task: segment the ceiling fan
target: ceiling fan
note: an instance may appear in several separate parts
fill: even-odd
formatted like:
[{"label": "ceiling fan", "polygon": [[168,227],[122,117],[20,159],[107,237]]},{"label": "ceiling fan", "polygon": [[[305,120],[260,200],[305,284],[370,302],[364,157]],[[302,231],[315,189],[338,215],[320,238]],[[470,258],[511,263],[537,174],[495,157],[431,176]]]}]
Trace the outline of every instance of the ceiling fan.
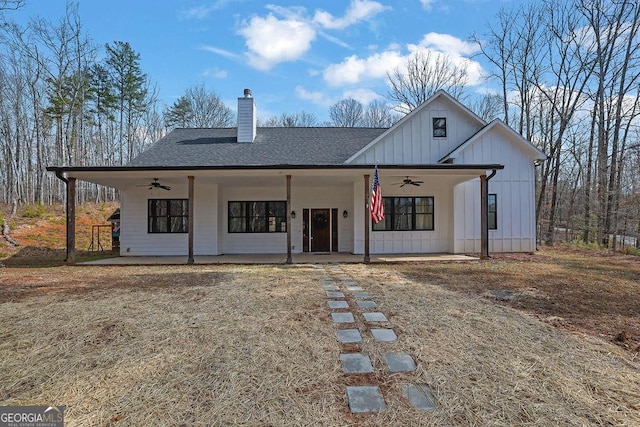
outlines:
[{"label": "ceiling fan", "polygon": [[[158,188],[166,190],[170,190],[172,188],[169,186],[160,184],[158,180],[158,178],[153,178],[153,180],[152,182],[148,184],[149,190],[156,188]],[[138,185],[138,187],[143,187],[148,185]]]},{"label": "ceiling fan", "polygon": [[424,183],[423,182],[423,181],[412,180],[411,178],[407,176],[401,183],[396,184],[396,185],[400,185],[400,187],[405,187],[403,186],[410,185],[419,186]]}]

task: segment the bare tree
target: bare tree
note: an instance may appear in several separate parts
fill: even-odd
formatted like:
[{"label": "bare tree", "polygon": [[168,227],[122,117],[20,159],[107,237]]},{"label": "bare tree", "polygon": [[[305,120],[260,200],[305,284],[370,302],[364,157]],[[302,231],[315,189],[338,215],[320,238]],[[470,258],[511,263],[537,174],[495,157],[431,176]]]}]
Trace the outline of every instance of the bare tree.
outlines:
[{"label": "bare tree", "polygon": [[224,104],[220,97],[215,91],[206,89],[203,83],[188,87],[185,92],[185,97],[190,101],[192,117],[188,124],[191,127],[228,127],[233,126],[235,119],[232,110]]},{"label": "bare tree", "polygon": [[461,99],[465,93],[467,81],[467,69],[454,63],[448,55],[428,50],[418,50],[410,56],[404,69],[397,67],[393,72],[387,73],[387,78],[390,89],[386,97],[391,101],[396,104],[394,108],[400,113],[405,114],[410,112],[423,103],[439,90],[443,89],[457,99]]},{"label": "bare tree", "polygon": [[488,122],[496,118],[498,118],[505,113],[503,99],[500,95],[493,93],[485,93],[471,105],[471,110],[484,120]]},{"label": "bare tree", "polygon": [[263,122],[259,122],[259,126],[264,127],[313,127],[318,126],[319,123],[317,117],[312,113],[301,111],[302,112],[290,113],[284,113],[279,116],[272,116]]},{"label": "bare tree", "polygon": [[[479,46],[483,56],[496,66],[490,73],[490,77],[497,78],[500,84],[502,94],[502,98],[501,96],[504,121],[508,125],[510,120],[508,99],[509,85],[509,81],[513,71],[509,65],[512,61],[514,46],[514,42],[513,38],[514,34],[513,28],[517,21],[516,14],[514,10],[501,9],[498,13],[494,20],[487,24],[488,31],[482,38],[474,34],[471,37],[472,42]],[[479,111],[487,111],[487,107],[494,103],[495,98],[485,98],[483,101],[484,105],[479,106]],[[497,26],[494,27],[493,21],[497,22]]]},{"label": "bare tree", "polygon": [[374,100],[369,103],[365,110],[362,126],[366,127],[381,128],[387,128],[391,126],[400,119],[400,116],[392,111],[388,105],[384,102],[379,100]]},{"label": "bare tree", "polygon": [[24,6],[26,2],[26,0],[0,0],[0,11],[7,10],[16,10]]},{"label": "bare tree", "polygon": [[362,103],[352,98],[348,98],[337,102],[329,108],[329,113],[332,126],[341,127],[355,127],[362,126],[364,121],[364,109]]}]

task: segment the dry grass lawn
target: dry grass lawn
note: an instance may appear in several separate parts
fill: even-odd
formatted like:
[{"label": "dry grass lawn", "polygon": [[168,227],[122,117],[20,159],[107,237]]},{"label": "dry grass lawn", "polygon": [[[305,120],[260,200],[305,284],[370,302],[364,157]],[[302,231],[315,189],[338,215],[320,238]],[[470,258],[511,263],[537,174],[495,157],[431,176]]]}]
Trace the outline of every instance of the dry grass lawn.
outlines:
[{"label": "dry grass lawn", "polygon": [[[0,404],[66,404],[68,426],[113,425],[164,425],[331,426],[346,425],[449,426],[453,425],[528,426],[640,425],[640,368],[634,352],[587,333],[555,326],[532,312],[473,291],[480,280],[476,270],[493,264],[462,264],[342,266],[344,272],[370,293],[400,338],[394,343],[373,342],[363,321],[357,324],[366,340],[355,349],[370,354],[376,372],[361,377],[342,374],[338,357],[343,349],[334,336],[337,326],[332,322],[320,279],[323,270],[313,266],[193,266],[0,268]],[[351,415],[348,410],[345,386],[359,384],[379,384],[388,408],[376,415]],[[408,383],[429,383],[437,399],[437,410],[427,413],[412,409],[402,397],[401,386]],[[419,364],[417,372],[400,374],[387,373],[382,358],[386,352],[406,352]],[[445,286],[445,276],[462,277],[466,268],[469,290]],[[519,262],[512,260],[493,261],[494,269],[519,269]]]}]

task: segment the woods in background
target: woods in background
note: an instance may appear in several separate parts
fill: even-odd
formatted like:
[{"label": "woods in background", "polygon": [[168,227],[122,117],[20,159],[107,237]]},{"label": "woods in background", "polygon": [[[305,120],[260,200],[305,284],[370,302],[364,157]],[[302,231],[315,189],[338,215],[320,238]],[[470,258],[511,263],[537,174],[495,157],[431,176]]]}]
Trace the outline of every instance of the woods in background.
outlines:
[{"label": "woods in background", "polygon": [[[615,246],[619,235],[640,236],[640,8],[634,0],[538,0],[504,9],[471,38],[488,64],[486,88],[497,88],[480,95],[467,84],[464,66],[452,62],[443,52],[416,51],[404,67],[388,73],[388,102],[377,100],[365,106],[353,99],[340,100],[329,108],[330,122],[322,124],[313,114],[302,111],[270,117],[261,126],[357,126],[388,127],[441,88],[447,90],[487,121],[500,118],[550,156],[538,168],[537,219],[540,239],[549,244],[560,238]],[[171,105],[159,111],[155,87],[140,66],[140,55],[124,40],[96,46],[81,25],[76,5],[69,3],[65,16],[57,22],[33,20],[24,28],[5,20],[0,30],[0,203],[52,203],[64,200],[64,189],[60,181],[44,170],[47,165],[123,165],[173,127],[224,127],[236,125],[233,113],[214,91],[207,91],[203,85],[192,86]],[[115,190],[79,181],[78,200],[116,200]],[[0,1],[0,10],[19,9],[23,1]]]}]

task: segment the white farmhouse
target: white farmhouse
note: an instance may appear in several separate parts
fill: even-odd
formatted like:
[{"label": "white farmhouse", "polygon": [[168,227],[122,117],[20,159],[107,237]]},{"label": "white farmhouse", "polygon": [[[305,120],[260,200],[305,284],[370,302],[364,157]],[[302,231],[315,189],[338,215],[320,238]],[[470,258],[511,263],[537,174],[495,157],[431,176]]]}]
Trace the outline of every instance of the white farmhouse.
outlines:
[{"label": "white farmhouse", "polygon": [[[238,102],[238,128],[174,129],[127,165],[119,167],[54,166],[47,168],[67,183],[69,209],[67,249],[70,260],[76,255],[73,220],[76,179],[117,188],[121,191],[120,256],[184,256],[191,263],[194,256],[232,254],[286,254],[289,263],[293,254],[305,252],[338,252],[362,254],[367,261],[370,254],[532,252],[536,244],[535,209],[535,166],[547,156],[498,119],[487,123],[442,90],[388,129],[323,127],[269,128],[256,127],[256,102],[247,89]],[[367,208],[375,164],[378,168],[385,211],[385,220],[372,225]]]}]

